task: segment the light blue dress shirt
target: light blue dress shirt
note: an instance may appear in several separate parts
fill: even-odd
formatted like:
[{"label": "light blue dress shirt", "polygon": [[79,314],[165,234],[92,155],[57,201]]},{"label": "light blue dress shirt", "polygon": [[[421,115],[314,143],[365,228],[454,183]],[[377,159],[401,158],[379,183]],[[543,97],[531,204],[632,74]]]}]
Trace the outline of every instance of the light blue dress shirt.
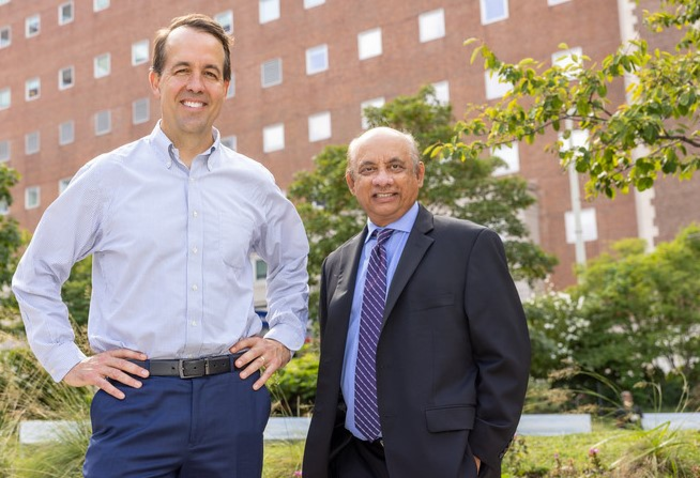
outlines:
[{"label": "light blue dress shirt", "polygon": [[[367,440],[357,428],[355,424],[354,403],[354,388],[360,321],[364,287],[370,252],[376,243],[376,237],[372,237],[373,230],[380,229],[368,219],[368,232],[360,259],[352,305],[345,352],[341,386],[344,399],[347,406],[346,427],[352,434],[363,440]],[[392,280],[404,248],[419,211],[418,203],[415,203],[399,220],[386,226],[395,231],[385,245],[387,257],[387,295],[391,287]]]},{"label": "light blue dress shirt", "polygon": [[93,277],[88,332],[91,349],[97,353],[122,347],[143,352],[153,359],[197,357],[228,353],[228,349],[240,339],[258,334],[263,324],[254,309],[252,264],[248,256],[255,251],[268,265],[267,299],[270,330],[265,336],[279,341],[293,351],[303,346],[308,312],[307,239],[298,213],[275,184],[272,176],[261,164],[223,146],[215,129],[213,146],[195,158],[189,169],[180,161],[178,151],[157,124],[151,135],[93,159],[77,173],[64,193],[48,207],[14,276],[13,285],[32,350],[57,382],[85,356],[76,345],[66,306],[61,299],[61,288],[75,262],[93,254]]}]

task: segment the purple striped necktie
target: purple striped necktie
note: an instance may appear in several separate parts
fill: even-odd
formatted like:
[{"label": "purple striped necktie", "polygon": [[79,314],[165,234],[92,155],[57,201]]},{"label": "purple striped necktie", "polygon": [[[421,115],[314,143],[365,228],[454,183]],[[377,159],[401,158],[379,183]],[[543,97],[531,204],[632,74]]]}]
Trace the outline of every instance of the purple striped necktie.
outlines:
[{"label": "purple striped necktie", "polygon": [[377,242],[371,252],[366,273],[362,304],[355,381],[355,423],[358,429],[368,440],[373,441],[381,437],[381,430],[378,410],[376,372],[376,352],[385,304],[387,281],[387,264],[385,244],[395,230],[389,229],[375,230]]}]

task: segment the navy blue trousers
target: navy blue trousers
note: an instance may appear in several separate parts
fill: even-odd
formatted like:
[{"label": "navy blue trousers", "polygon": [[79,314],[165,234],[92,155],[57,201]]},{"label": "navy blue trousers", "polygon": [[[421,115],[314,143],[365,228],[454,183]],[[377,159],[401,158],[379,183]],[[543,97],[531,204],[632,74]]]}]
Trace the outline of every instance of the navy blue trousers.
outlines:
[{"label": "navy blue trousers", "polygon": [[142,380],[143,385],[139,390],[115,383],[127,396],[124,400],[115,399],[101,390],[96,393],[91,406],[92,434],[83,469],[84,477],[92,478],[260,478],[262,471],[263,449],[263,432],[270,414],[270,397],[266,387],[254,392],[252,385],[259,376],[258,372],[245,380],[240,379],[238,371],[205,377],[184,380],[176,377],[153,377]]}]

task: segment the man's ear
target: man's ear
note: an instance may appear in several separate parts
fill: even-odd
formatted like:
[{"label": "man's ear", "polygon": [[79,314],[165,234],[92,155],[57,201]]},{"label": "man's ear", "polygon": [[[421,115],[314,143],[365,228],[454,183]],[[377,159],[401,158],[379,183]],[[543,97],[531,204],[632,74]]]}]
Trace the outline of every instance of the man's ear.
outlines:
[{"label": "man's ear", "polygon": [[355,183],[354,179],[351,173],[350,172],[346,172],[346,177],[345,175],[347,185],[348,185],[350,191],[354,196],[355,194],[354,189]]},{"label": "man's ear", "polygon": [[153,94],[158,98],[160,98],[160,90],[159,88],[161,76],[152,70],[149,73],[149,81]]}]

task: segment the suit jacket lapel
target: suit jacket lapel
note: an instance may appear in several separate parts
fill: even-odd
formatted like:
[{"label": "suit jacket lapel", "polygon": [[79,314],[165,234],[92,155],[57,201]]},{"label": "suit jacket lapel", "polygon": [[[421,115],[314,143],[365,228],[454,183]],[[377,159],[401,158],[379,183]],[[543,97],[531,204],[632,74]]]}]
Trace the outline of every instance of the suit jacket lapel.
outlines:
[{"label": "suit jacket lapel", "polygon": [[391,312],[408,281],[422,260],[425,254],[434,241],[431,237],[425,235],[433,229],[433,215],[421,205],[415,222],[403,251],[392,280],[389,290],[383,316],[383,326]]}]

